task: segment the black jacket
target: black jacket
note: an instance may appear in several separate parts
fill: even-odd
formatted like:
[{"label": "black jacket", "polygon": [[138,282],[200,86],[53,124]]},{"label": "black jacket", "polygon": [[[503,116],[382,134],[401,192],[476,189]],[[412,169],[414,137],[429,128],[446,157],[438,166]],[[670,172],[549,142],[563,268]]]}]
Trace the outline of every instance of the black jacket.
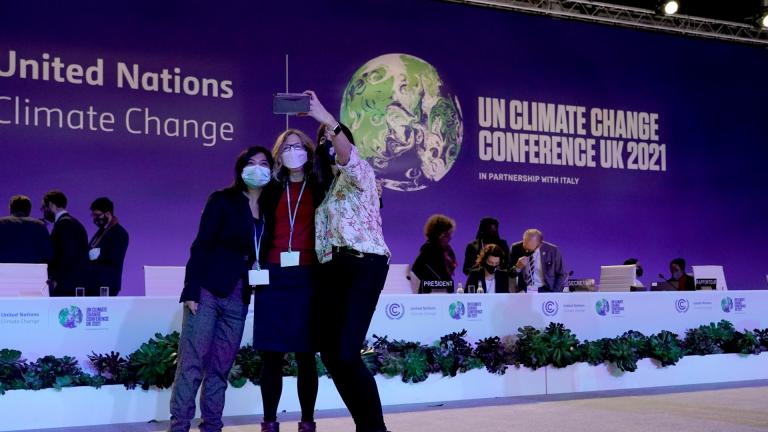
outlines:
[{"label": "black jacket", "polygon": [[49,234],[44,223],[34,218],[26,217],[7,216],[0,218],[0,263],[13,263],[44,264],[50,261],[53,253]]},{"label": "black jacket", "polygon": [[[485,292],[488,293],[485,277],[485,272],[483,268],[473,268],[470,272],[466,282],[465,291],[469,285],[473,285],[476,287],[482,287]],[[509,293],[509,273],[503,270],[499,269],[495,272],[495,293]]]},{"label": "black jacket", "polygon": [[62,215],[54,224],[51,234],[51,241],[53,249],[53,256],[48,268],[49,278],[57,284],[51,292],[51,296],[74,296],[76,287],[87,288],[89,281],[88,235],[82,224],[68,213]]},{"label": "black jacket", "polygon": [[[255,224],[249,207],[248,198],[239,190],[232,187],[211,193],[203,211],[198,232],[192,244],[186,268],[184,288],[179,301],[199,301],[202,287],[221,299],[232,293],[239,280],[243,283],[243,302],[249,304],[251,291],[248,284],[247,274],[255,262]],[[260,251],[260,263],[265,259],[266,248],[262,246]],[[262,239],[262,245],[268,244],[266,231]],[[258,201],[263,215],[262,195]]]},{"label": "black jacket", "polygon": [[[462,271],[466,275],[468,275],[475,265],[475,263],[482,249],[480,240],[476,239],[466,245]],[[504,253],[504,258],[501,264],[502,268],[506,269],[509,264],[505,262],[509,255],[509,247],[507,241],[500,238],[495,244],[501,248]]]},{"label": "black jacket", "polygon": [[[453,278],[446,267],[445,260],[445,253],[442,247],[436,243],[426,242],[421,246],[419,254],[411,267],[411,271],[421,280],[420,293],[427,293],[432,291],[423,288],[424,281],[438,281],[453,282]],[[448,294],[453,292],[453,287],[447,289]]]},{"label": "black jacket", "polygon": [[[109,287],[111,296],[117,295],[121,289],[124,258],[129,244],[129,237],[128,233],[123,226],[118,223],[104,231],[104,228],[98,230],[90,242],[90,248],[100,248],[100,256],[95,260],[90,262],[90,272],[92,283],[92,289],[93,295],[99,295],[99,291],[100,287],[105,286]],[[96,243],[97,239],[103,234],[100,240]]]},{"label": "black jacket", "polygon": [[[540,247],[541,251],[541,258],[544,276],[544,282],[545,286],[540,289],[540,292],[562,292],[566,281],[566,277],[560,252],[556,245],[543,241]],[[527,287],[523,271],[517,271],[515,265],[520,258],[526,255],[521,242],[517,242],[512,245],[510,252],[509,268],[512,275],[517,278],[517,291],[527,291]]]}]

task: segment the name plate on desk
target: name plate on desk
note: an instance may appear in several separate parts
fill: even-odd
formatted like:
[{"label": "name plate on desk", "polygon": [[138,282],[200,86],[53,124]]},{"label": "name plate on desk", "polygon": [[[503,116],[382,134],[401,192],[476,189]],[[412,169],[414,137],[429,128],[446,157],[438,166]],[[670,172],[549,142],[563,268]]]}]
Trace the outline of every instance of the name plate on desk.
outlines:
[{"label": "name plate on desk", "polygon": [[454,289],[454,281],[430,280],[423,280],[421,283],[421,293],[430,293],[434,290],[444,290],[451,293]]},{"label": "name plate on desk", "polygon": [[586,279],[572,279],[568,280],[568,285],[570,292],[575,292],[582,291],[580,292],[589,291],[596,291],[596,282],[594,278],[588,278]]},{"label": "name plate on desk", "polygon": [[700,278],[695,280],[695,290],[717,290],[717,279],[711,278]]}]

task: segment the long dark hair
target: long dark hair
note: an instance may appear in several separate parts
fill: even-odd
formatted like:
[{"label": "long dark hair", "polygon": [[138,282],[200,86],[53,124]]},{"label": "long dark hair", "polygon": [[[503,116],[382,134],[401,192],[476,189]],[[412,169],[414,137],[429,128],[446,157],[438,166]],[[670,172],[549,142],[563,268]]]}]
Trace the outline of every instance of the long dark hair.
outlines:
[{"label": "long dark hair", "polygon": [[248,188],[242,178],[242,170],[248,165],[250,158],[258,154],[263,154],[268,162],[271,171],[274,165],[274,158],[268,149],[262,146],[252,146],[243,151],[239,154],[235,163],[234,172],[234,182],[231,187],[234,189],[241,191],[246,191]]},{"label": "long dark hair", "polygon": [[481,219],[476,236],[476,239],[481,241],[485,239],[485,236],[490,226],[495,225],[498,229],[499,225],[499,221],[497,219],[490,217],[485,217]]}]

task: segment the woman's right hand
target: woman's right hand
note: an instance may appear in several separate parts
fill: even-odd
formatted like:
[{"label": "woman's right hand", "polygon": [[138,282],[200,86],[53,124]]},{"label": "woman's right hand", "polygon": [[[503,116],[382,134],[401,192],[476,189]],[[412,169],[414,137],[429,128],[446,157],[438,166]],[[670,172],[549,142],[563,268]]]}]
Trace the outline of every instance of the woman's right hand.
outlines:
[{"label": "woman's right hand", "polygon": [[194,316],[197,312],[198,308],[198,303],[194,301],[185,301],[184,304],[191,312]]}]

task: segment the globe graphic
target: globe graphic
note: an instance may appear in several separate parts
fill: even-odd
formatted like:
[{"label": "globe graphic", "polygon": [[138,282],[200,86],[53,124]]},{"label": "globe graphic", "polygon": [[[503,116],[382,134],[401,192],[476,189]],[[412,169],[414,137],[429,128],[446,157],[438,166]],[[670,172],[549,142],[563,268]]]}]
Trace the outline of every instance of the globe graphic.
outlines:
[{"label": "globe graphic", "polygon": [[423,189],[445,177],[457,159],[463,138],[463,126],[461,109],[457,98],[451,94],[433,66],[421,59],[407,54],[385,54],[369,61],[356,71],[344,90],[341,109],[341,119],[352,131],[360,156],[370,162],[383,187],[400,191],[414,191]]}]

